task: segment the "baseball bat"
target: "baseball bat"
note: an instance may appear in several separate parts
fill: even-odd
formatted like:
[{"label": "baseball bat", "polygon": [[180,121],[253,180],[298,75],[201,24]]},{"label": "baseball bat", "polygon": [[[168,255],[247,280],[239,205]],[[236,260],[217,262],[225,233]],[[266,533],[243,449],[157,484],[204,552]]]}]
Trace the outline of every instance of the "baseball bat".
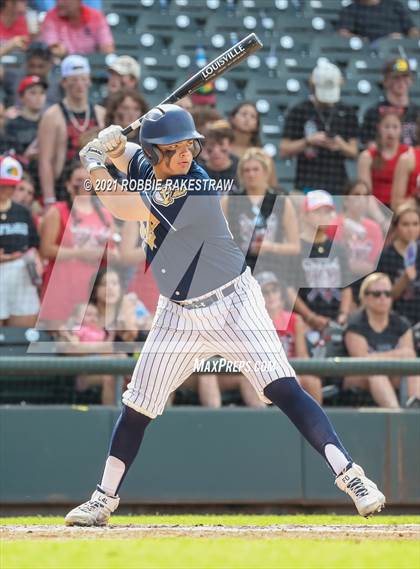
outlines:
[{"label": "baseball bat", "polygon": [[[231,68],[235,66],[250,55],[264,46],[255,33],[251,33],[212,61],[186,81],[159,104],[174,103],[186,96],[192,93],[205,84],[221,75]],[[121,131],[125,136],[139,127],[143,117],[142,116]]]}]

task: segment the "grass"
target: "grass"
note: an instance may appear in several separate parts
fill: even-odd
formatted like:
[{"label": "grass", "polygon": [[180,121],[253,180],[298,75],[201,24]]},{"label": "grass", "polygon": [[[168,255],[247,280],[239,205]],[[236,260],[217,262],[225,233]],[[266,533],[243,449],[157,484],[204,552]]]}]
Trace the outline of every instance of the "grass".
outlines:
[{"label": "grass", "polygon": [[[121,525],[133,524],[138,525],[214,525],[239,526],[246,526],[250,525],[265,526],[280,524],[315,525],[338,525],[343,524],[368,525],[420,524],[420,516],[408,515],[400,516],[378,515],[369,519],[365,519],[356,515],[238,515],[192,515],[150,515],[128,516],[115,516],[111,518],[112,524]],[[0,526],[11,525],[64,525],[63,517],[55,517],[33,516],[29,517],[10,517],[0,518]]]},{"label": "grass", "polygon": [[[322,539],[309,539],[283,538],[279,539],[232,537],[208,538],[176,537],[129,539],[79,539],[21,540],[0,542],[0,569],[180,569],[270,569],[274,568],[313,569],[420,569],[420,547],[418,542],[410,541],[365,540],[360,538],[328,540],[328,534]],[[363,524],[367,526],[379,524],[408,524],[419,523],[419,516],[378,516],[369,520],[354,516],[300,516],[226,515],[168,515],[162,516],[117,516],[112,519],[113,523],[127,525],[199,525],[268,525],[277,524],[320,525]],[[55,525],[64,523],[61,517],[17,517],[0,519],[0,525]]]}]

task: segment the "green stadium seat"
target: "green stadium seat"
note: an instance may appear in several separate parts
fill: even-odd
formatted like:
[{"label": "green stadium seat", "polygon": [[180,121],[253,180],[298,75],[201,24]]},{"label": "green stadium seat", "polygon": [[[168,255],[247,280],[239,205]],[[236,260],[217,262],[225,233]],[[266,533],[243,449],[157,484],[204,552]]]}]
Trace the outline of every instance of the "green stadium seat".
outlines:
[{"label": "green stadium seat", "polygon": [[364,57],[354,56],[349,62],[346,71],[346,75],[347,79],[366,79],[378,85],[382,82],[383,76],[384,61],[376,57]]},{"label": "green stadium seat", "polygon": [[420,50],[420,38],[405,38],[398,39],[384,38],[377,41],[375,47],[380,58],[386,61],[394,58],[403,56],[410,58],[410,57],[419,58]]},{"label": "green stadium seat", "polygon": [[185,14],[178,14],[173,16],[173,18],[163,17],[161,14],[149,12],[141,15],[137,22],[136,29],[136,33],[150,32],[154,35],[157,35],[165,39],[167,43],[170,43],[177,34],[197,32],[202,30],[202,26],[198,25],[194,19]]},{"label": "green stadium seat", "polygon": [[266,100],[271,101],[279,107],[284,109],[288,107],[292,101],[294,104],[308,96],[308,90],[306,84],[299,79],[291,75],[287,79],[271,78],[260,78],[254,81],[249,82],[245,91],[245,98],[252,100],[258,103],[258,100]]},{"label": "green stadium seat", "polygon": [[182,54],[186,54],[193,58],[194,58],[198,46],[205,46],[209,45],[209,40],[204,35],[204,34],[199,31],[197,32],[186,32],[175,35],[172,39],[169,45],[169,53],[176,56]]},{"label": "green stadium seat", "polygon": [[348,79],[343,85],[341,93],[341,102],[352,106],[357,110],[362,106],[372,104],[377,101],[381,93],[381,91],[376,83],[371,82],[366,79]]},{"label": "green stadium seat", "polygon": [[371,54],[371,49],[368,44],[357,37],[345,38],[337,35],[325,34],[313,37],[310,47],[309,54],[313,57],[325,57],[337,64],[345,66],[356,54],[365,56]]}]

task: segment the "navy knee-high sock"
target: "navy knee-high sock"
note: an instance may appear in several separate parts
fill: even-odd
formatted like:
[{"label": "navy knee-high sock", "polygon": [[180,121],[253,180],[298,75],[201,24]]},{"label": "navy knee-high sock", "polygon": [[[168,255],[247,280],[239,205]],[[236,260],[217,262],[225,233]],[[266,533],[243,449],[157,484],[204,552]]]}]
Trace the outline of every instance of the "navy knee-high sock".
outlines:
[{"label": "navy knee-high sock", "polygon": [[113,457],[118,459],[123,463],[125,467],[118,484],[113,493],[117,492],[137,454],[141,444],[146,428],[152,419],[124,405],[121,413],[115,425],[112,436],[109,452],[109,458]]},{"label": "navy knee-high sock", "polygon": [[[283,378],[272,381],[264,390],[265,396],[284,412],[295,425],[308,442],[321,454],[336,475],[340,473],[352,459],[340,440],[327,416],[319,404],[307,393],[301,388],[295,378]],[[333,446],[326,450],[327,445]]]}]

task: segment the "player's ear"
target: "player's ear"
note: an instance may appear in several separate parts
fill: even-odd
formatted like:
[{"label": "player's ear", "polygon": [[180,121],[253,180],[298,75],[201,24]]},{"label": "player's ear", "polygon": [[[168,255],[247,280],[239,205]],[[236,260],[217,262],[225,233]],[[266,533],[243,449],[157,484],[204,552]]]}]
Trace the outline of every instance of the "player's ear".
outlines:
[{"label": "player's ear", "polygon": [[202,150],[202,144],[200,140],[201,139],[194,139],[193,144],[193,148],[192,155],[193,153],[193,158],[197,158],[198,157]]},{"label": "player's ear", "polygon": [[159,148],[155,145],[151,145],[147,150],[143,148],[145,154],[152,165],[154,166],[158,164],[162,161],[163,155]]}]

